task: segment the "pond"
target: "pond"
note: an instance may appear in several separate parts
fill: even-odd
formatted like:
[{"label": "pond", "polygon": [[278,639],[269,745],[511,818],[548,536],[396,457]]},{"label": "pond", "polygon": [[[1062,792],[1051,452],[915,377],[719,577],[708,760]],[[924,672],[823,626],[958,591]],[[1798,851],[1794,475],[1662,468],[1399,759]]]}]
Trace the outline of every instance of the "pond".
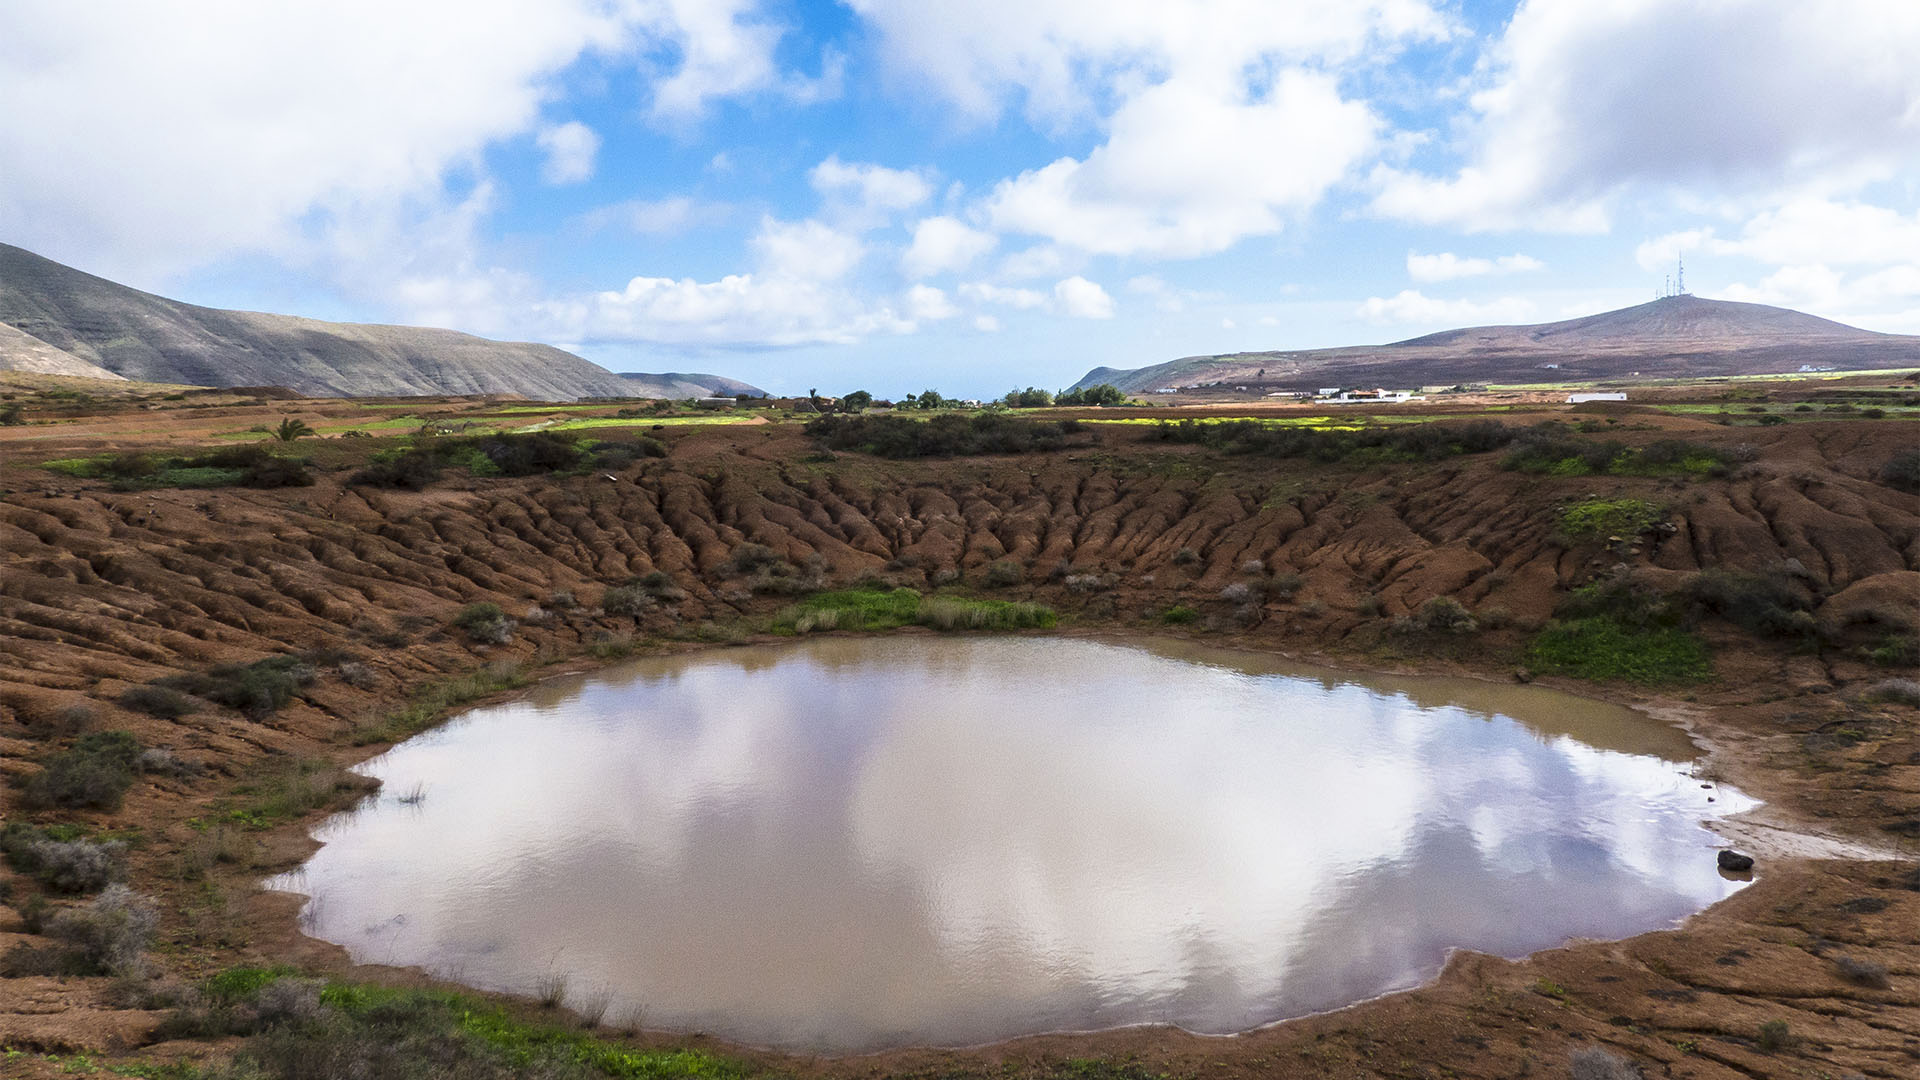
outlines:
[{"label": "pond", "polygon": [[476,710],[367,764],[385,784],[380,798],[321,827],[322,850],[275,886],[307,894],[306,928],[365,962],[416,966],[473,986],[524,993],[564,980],[570,1002],[654,1028],[707,1032],[749,1044],[840,1053],[903,1045],[967,1045],[1031,1033],[1162,1022],[1209,1034],[1234,1032],[1422,983],[1455,947],[1515,957],[1579,937],[1616,938],[1670,925],[1741,887],[1718,872],[1705,819],[1755,805],[1737,792],[1690,777],[1695,748],[1682,733],[1624,708],[1523,685],[1333,672],[1183,643],[917,636],[818,639],[645,660],[540,685],[521,701]]}]

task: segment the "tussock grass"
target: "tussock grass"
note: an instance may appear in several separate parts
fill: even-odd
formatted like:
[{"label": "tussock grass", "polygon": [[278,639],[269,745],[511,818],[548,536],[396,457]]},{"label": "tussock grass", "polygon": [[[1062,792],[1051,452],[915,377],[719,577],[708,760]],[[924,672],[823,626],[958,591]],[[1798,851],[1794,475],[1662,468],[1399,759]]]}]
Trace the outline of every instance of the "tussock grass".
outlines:
[{"label": "tussock grass", "polygon": [[448,710],[497,692],[526,686],[530,678],[516,661],[491,665],[467,674],[431,684],[417,691],[406,706],[356,726],[350,734],[351,743],[357,746],[400,741],[430,726]]},{"label": "tussock grass", "polygon": [[1049,628],[1057,623],[1057,615],[1051,608],[1034,603],[924,596],[910,588],[884,589],[857,588],[817,594],[776,614],[772,623],[775,630],[802,634],[834,630],[883,630],[917,624],[944,631]]}]

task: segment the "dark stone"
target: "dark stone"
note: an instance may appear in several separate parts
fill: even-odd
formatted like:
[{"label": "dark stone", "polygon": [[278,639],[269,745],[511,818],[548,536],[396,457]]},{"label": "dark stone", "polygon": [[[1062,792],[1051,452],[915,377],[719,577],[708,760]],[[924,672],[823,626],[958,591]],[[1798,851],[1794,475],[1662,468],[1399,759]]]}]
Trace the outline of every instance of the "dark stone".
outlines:
[{"label": "dark stone", "polygon": [[1722,850],[1718,853],[1717,860],[1719,868],[1731,872],[1741,872],[1751,870],[1754,864],[1754,859],[1750,856],[1744,855],[1731,850]]},{"label": "dark stone", "polygon": [[1890,904],[1885,899],[1870,896],[1852,899],[1837,905],[1838,909],[1849,914],[1875,914],[1886,910]]}]

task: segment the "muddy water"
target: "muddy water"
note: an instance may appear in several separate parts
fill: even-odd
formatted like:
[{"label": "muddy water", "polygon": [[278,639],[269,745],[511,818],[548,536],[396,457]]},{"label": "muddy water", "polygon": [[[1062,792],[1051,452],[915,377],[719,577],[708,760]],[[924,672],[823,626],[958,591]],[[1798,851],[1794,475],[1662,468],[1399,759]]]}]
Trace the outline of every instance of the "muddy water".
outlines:
[{"label": "muddy water", "polygon": [[542,687],[522,702],[476,711],[369,764],[386,785],[379,801],[323,827],[324,849],[280,886],[308,893],[308,930],[371,962],[414,965],[481,987],[530,992],[546,978],[564,976],[574,1001],[610,999],[609,1018],[642,1008],[648,1027],[706,1031],[749,1043],[838,1052],[904,1044],[969,1044],[1040,1031],[1161,1022],[1225,1033],[1415,985],[1433,975],[1452,946],[1517,956],[1579,936],[1618,937],[1670,924],[1739,887],[1718,874],[1703,818],[1752,805],[1739,794],[1688,777],[1689,740],[1628,710],[1531,687],[1316,671],[1175,643],[1118,645],[1070,639],[898,637],[821,640],[643,661]]}]

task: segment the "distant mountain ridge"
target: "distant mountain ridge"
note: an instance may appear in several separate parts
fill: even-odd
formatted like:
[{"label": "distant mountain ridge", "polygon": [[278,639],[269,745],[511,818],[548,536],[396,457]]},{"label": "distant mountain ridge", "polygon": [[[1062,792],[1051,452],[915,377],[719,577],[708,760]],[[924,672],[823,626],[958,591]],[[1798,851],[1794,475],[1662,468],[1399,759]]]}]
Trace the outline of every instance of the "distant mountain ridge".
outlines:
[{"label": "distant mountain ridge", "polygon": [[[621,376],[564,350],[543,344],[495,341],[447,329],[327,322],[295,316],[206,308],[167,299],[88,274],[15,246],[0,244],[0,369],[205,386],[282,386],[310,396],[516,395],[539,400],[650,396],[648,378],[668,384],[737,385],[720,376]],[[704,391],[658,396],[703,396]]]},{"label": "distant mountain ridge", "polygon": [[1628,377],[1694,377],[1792,372],[1799,368],[1878,369],[1920,366],[1920,336],[1879,334],[1785,308],[1681,296],[1554,323],[1460,328],[1383,345],[1194,356],[1136,369],[1094,368],[1075,387],[1108,382],[1133,393],[1217,383],[1286,390],[1378,384],[1393,387],[1471,382],[1553,382]]},{"label": "distant mountain ridge", "polygon": [[680,399],[692,397],[767,397],[768,392],[754,385],[719,375],[700,373],[642,373],[620,373],[619,377],[629,384],[628,395]]}]

